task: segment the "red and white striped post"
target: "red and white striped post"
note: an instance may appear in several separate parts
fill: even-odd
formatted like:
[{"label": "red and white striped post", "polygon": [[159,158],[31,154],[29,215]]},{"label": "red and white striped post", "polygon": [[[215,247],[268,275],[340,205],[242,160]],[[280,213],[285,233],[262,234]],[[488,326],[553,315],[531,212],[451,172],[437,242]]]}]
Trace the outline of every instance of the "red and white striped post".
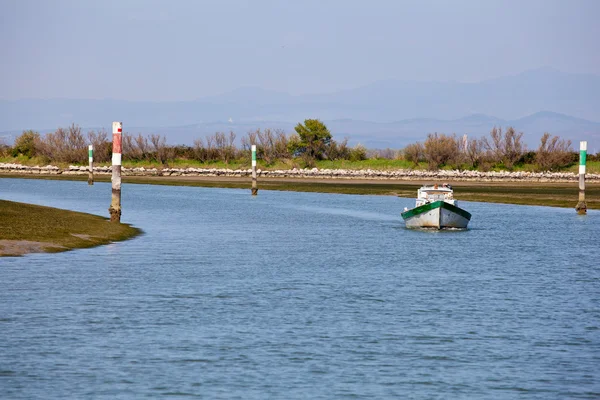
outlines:
[{"label": "red and white striped post", "polygon": [[252,157],[252,185],[251,192],[252,196],[256,196],[258,192],[257,181],[257,173],[256,169],[257,165],[256,152],[256,145],[252,145],[251,147]]},{"label": "red and white striped post", "polygon": [[121,214],[121,173],[122,151],[122,122],[113,122],[112,126],[113,134],[112,168],[112,194],[111,205],[109,209],[110,217],[111,222],[120,222]]}]

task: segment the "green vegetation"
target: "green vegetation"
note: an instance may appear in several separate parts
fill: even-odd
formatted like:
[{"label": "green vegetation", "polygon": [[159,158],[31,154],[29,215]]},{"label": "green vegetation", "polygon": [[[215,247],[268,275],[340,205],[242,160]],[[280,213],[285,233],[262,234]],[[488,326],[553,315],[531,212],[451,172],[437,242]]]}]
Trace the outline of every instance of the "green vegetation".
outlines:
[{"label": "green vegetation", "polygon": [[[408,161],[401,159],[371,158],[370,159],[360,160],[324,160],[316,162],[316,167],[320,169],[342,169],[365,170],[367,169],[378,170],[414,169],[412,164]],[[417,168],[425,169],[424,163],[421,163]]]},{"label": "green vegetation", "polygon": [[31,252],[57,252],[80,248],[86,248],[106,244],[131,238],[140,234],[140,230],[127,224],[112,223],[107,219],[99,216],[66,210],[8,201],[0,200],[0,256],[16,256]]},{"label": "green vegetation", "polygon": [[[586,163],[586,172],[589,173],[596,174],[600,174],[600,161],[590,161],[589,156],[588,159]],[[578,174],[579,169],[578,171],[579,166],[578,165],[574,165],[566,169],[566,171]],[[598,155],[596,155],[595,159],[599,159]]]},{"label": "green vegetation", "polygon": [[[402,159],[369,158],[361,161],[343,160],[327,160],[315,161],[315,167],[321,169],[390,170],[403,169],[426,170],[428,165],[424,162],[420,162],[416,166],[408,160]],[[143,167],[147,169],[155,168],[159,169],[166,168],[200,168],[207,169],[211,168],[246,169],[252,168],[250,160],[241,159],[233,161],[228,164],[221,161],[202,162],[195,160],[177,158],[164,165],[155,161],[124,161],[123,166],[127,168],[136,168]],[[278,160],[269,164],[262,160],[257,161],[258,168],[265,170],[281,170],[305,167],[301,159],[294,159],[290,160]],[[29,166],[46,166],[48,162],[36,157],[30,159],[23,156],[16,157],[6,156],[0,158],[0,163],[14,163]],[[512,171],[535,172],[540,170],[532,163],[514,165]],[[587,167],[587,172],[593,174],[600,174],[600,161],[591,161],[588,156]],[[570,164],[572,165],[556,170],[578,174],[578,164]],[[51,163],[56,166],[67,168],[70,163]],[[501,166],[489,168],[490,171],[500,171],[504,170]],[[96,166],[110,166],[109,162],[95,163]],[[442,166],[444,170],[453,169],[452,166]],[[75,163],[71,165],[87,165],[87,163]]]},{"label": "green vegetation", "polygon": [[441,168],[464,169],[474,169],[484,171],[497,169],[510,171],[521,168],[527,165],[538,171],[561,170],[576,164],[578,159],[578,153],[572,150],[570,141],[564,140],[546,133],[542,136],[539,147],[535,152],[531,151],[527,152],[525,146],[522,142],[523,132],[517,133],[511,126],[504,131],[500,128],[494,127],[490,132],[488,137],[468,139],[466,135],[459,139],[456,135],[447,135],[435,133],[428,134],[424,145],[417,143],[408,146],[405,150],[405,158],[414,163],[425,161],[429,170],[436,170]]},{"label": "green vegetation", "polygon": [[[257,145],[259,168],[265,170],[302,168],[372,170],[418,169],[462,169],[486,171],[564,171],[577,173],[578,152],[573,151],[571,143],[545,133],[536,152],[527,150],[522,142],[523,133],[518,133],[511,127],[504,130],[494,127],[486,138],[470,138],[434,133],[428,135],[424,143],[413,143],[400,150],[370,150],[360,145],[349,148],[346,140],[337,143],[325,125],[319,119],[308,119],[297,125],[294,134],[288,136],[284,131],[267,129],[252,131],[240,139],[241,148],[236,147],[236,134],[219,132],[194,141],[194,146],[168,146],[164,136],[153,134],[148,136],[123,134],[123,166],[151,168],[214,168],[247,169],[251,167],[251,145]],[[60,251],[103,244],[132,237],[140,233],[138,229],[122,224],[112,224],[102,217],[43,207],[0,201],[0,254],[19,254],[29,251]],[[85,137],[77,125],[42,136],[31,130],[23,132],[12,146],[0,141],[0,162],[33,166],[52,164],[64,168],[71,164],[87,165],[87,145],[94,144],[94,160],[96,165],[110,165],[111,143],[106,131],[90,131]],[[577,201],[578,185],[550,183],[495,183],[455,182],[456,196],[460,200],[565,207],[574,207]],[[429,182],[413,181],[407,182],[387,181],[260,178],[259,190],[280,190],[379,195],[394,195],[413,198],[420,184]],[[249,180],[238,178],[125,176],[122,182],[170,185],[240,188],[249,188]],[[600,184],[586,184],[587,208],[600,210]],[[600,155],[588,154],[587,172],[600,174]],[[84,176],[18,176],[22,178],[86,180]],[[96,175],[96,181],[110,181],[110,176]]]},{"label": "green vegetation", "polygon": [[302,154],[305,161],[308,166],[312,166],[315,160],[327,159],[327,151],[331,144],[332,140],[332,136],[327,127],[319,119],[307,119],[303,124],[299,123],[295,128],[298,137],[293,136],[288,146],[291,154],[294,154],[298,152]]},{"label": "green vegetation", "polygon": [[31,130],[27,130],[22,133],[15,141],[14,145],[11,152],[14,157],[22,155],[28,158],[34,157],[37,152],[36,146],[40,139],[40,135],[36,132]]},{"label": "green vegetation", "polygon": [[[573,150],[571,143],[548,133],[544,134],[536,151],[528,151],[522,141],[523,134],[509,127],[505,130],[495,127],[487,135],[480,138],[471,138],[435,133],[428,134],[423,144],[419,142],[407,145],[404,149],[367,149],[359,144],[349,149],[346,139],[338,142],[323,122],[317,119],[307,119],[295,127],[295,133],[288,135],[283,130],[259,129],[249,132],[239,140],[240,147],[236,146],[236,134],[219,132],[195,140],[193,146],[167,145],[165,136],[153,134],[147,136],[123,134],[123,167],[182,168],[188,167],[245,169],[250,168],[251,146],[256,144],[259,169],[319,168],[340,169],[452,169],[490,171],[572,171],[577,169],[578,152]],[[87,144],[94,144],[94,161],[96,165],[109,165],[111,158],[111,144],[109,136],[105,131],[91,131],[84,135],[78,126],[73,125],[42,136],[33,131],[25,131],[15,141],[13,147],[0,142],[0,161],[20,163],[26,165],[46,165],[50,163],[64,168],[70,164],[87,165]],[[599,155],[588,154],[588,172],[598,174]]]}]

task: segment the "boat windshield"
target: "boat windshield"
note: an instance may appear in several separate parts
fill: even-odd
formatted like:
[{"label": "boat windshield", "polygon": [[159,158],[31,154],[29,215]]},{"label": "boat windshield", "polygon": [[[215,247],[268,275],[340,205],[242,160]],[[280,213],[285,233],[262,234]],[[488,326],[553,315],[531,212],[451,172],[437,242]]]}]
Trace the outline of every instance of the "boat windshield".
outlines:
[{"label": "boat windshield", "polygon": [[434,201],[443,200],[447,198],[447,194],[445,193],[428,193],[428,198]]},{"label": "boat windshield", "polygon": [[429,187],[425,186],[418,190],[418,199],[421,203],[425,202],[444,201],[451,203],[453,203],[453,190],[447,187]]}]

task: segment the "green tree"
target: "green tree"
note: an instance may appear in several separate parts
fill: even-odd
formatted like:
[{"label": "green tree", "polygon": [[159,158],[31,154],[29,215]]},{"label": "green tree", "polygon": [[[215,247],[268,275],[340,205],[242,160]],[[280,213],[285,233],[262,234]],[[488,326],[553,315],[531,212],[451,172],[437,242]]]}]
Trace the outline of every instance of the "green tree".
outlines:
[{"label": "green tree", "polygon": [[295,128],[299,138],[299,146],[298,150],[302,152],[305,157],[312,160],[317,159],[323,159],[326,152],[332,141],[332,136],[325,124],[317,119],[306,119],[303,124],[299,123]]},{"label": "green tree", "polygon": [[23,132],[20,136],[15,139],[14,148],[13,146],[12,155],[15,157],[21,154],[25,156],[30,158],[36,155],[37,151],[36,147],[40,139],[40,134],[32,130],[28,130]]}]

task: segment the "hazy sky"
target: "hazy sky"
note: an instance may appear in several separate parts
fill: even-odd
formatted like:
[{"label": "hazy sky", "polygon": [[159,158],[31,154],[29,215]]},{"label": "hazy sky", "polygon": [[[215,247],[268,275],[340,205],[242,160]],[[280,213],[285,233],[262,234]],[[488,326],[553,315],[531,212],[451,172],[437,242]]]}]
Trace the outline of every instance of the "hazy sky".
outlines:
[{"label": "hazy sky", "polygon": [[0,98],[107,98],[141,100],[187,100],[226,92],[242,86],[254,86],[297,94],[326,92],[359,86],[383,79],[457,81],[477,81],[516,73],[548,65],[566,72],[600,74],[600,1],[593,0],[413,1],[389,0],[271,0],[0,0]]}]

